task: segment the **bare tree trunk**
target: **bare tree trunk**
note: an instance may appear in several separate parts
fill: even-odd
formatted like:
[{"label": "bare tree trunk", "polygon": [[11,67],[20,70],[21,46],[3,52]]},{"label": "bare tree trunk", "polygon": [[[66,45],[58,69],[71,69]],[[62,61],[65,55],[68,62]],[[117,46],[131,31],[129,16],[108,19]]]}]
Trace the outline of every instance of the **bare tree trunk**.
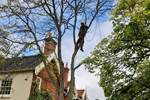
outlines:
[{"label": "bare tree trunk", "polygon": [[[58,38],[58,57],[60,69],[60,77],[59,75],[60,80],[59,93],[59,98],[58,99],[60,100],[64,100],[64,76],[63,78],[64,74],[64,64],[62,60],[61,47],[61,34]],[[61,33],[60,30],[59,32]]]},{"label": "bare tree trunk", "polygon": [[73,100],[73,99],[75,95],[75,75],[74,77],[75,73],[74,67],[75,65],[75,58],[79,49],[75,43],[75,46],[73,54],[71,60],[71,82],[68,96],[69,100]]}]

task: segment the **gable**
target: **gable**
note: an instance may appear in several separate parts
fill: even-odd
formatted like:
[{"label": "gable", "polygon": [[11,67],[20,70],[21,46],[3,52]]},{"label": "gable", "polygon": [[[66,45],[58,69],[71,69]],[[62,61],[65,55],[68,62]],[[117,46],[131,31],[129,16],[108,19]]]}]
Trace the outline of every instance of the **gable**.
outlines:
[{"label": "gable", "polygon": [[[58,71],[59,74],[60,72],[59,62],[58,61],[55,53],[53,53],[47,57],[47,63],[51,63],[49,62],[54,61],[56,64],[55,69],[59,70]],[[35,70],[35,74],[38,75],[40,71],[42,71],[44,68],[45,67],[43,62],[41,63],[37,66],[36,66]]]}]

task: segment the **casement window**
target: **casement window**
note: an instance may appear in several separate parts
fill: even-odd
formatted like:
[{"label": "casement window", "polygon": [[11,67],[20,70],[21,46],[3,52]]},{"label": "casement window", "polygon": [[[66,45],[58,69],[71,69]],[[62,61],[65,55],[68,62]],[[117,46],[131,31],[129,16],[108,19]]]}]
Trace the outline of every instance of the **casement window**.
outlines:
[{"label": "casement window", "polygon": [[6,95],[6,97],[10,95],[11,94],[12,84],[12,79],[8,78],[7,78],[0,80],[1,81],[0,84],[0,95],[1,97],[5,97]]}]

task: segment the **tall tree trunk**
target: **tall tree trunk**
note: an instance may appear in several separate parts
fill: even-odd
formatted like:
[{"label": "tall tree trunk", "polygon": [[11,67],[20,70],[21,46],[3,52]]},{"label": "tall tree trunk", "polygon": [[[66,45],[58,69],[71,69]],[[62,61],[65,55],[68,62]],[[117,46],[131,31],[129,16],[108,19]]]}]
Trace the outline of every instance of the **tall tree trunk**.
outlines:
[{"label": "tall tree trunk", "polygon": [[73,100],[73,99],[75,95],[75,75],[74,77],[75,73],[74,69],[75,63],[75,58],[77,53],[79,49],[80,48],[75,47],[77,46],[75,45],[74,53],[73,53],[71,61],[71,82],[69,91],[68,98],[69,100]]},{"label": "tall tree trunk", "polygon": [[62,100],[64,100],[64,76],[63,78],[64,74],[64,64],[62,60],[61,46],[62,45],[61,42],[62,42],[61,39],[61,35],[60,26],[58,29],[59,36],[58,37],[58,57],[60,69],[60,77],[59,75],[60,81],[59,94],[59,98],[57,99]]}]

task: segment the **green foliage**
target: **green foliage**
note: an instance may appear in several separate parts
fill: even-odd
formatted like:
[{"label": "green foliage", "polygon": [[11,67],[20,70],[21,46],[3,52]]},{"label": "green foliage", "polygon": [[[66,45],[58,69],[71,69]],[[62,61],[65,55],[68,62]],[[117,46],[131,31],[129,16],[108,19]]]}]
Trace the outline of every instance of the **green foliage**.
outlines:
[{"label": "green foliage", "polygon": [[150,97],[150,42],[150,1],[148,0],[118,0],[118,4],[112,13],[113,17],[112,17],[114,32],[108,37],[102,40],[97,46],[93,52],[91,56],[86,59],[85,60],[86,65],[90,72],[95,72],[96,74],[97,70],[100,77],[100,86],[102,86],[104,90],[105,94],[108,98],[108,100],[132,100],[130,99],[137,100],[148,100]]},{"label": "green foliage", "polygon": [[41,92],[39,89],[39,85],[36,81],[34,84],[33,93],[31,97],[30,96],[29,100],[53,100],[52,97],[49,92],[45,91],[46,92]]}]

